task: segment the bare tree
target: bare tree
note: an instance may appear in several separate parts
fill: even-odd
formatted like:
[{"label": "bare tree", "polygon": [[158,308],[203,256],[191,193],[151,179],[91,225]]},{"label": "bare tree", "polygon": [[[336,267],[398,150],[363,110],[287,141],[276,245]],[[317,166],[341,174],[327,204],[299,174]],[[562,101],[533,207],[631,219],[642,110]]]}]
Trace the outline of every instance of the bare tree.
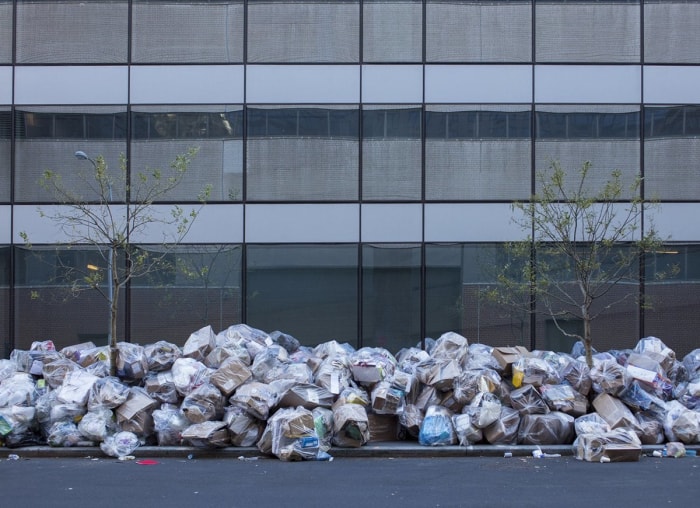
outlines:
[{"label": "bare tree", "polygon": [[[645,254],[657,251],[663,243],[649,217],[648,209],[656,204],[643,200],[640,193],[642,178],[635,177],[627,190],[620,170],[614,170],[605,182],[597,186],[590,182],[591,164],[585,161],[576,174],[568,176],[559,163],[554,160],[548,171],[538,174],[539,191],[527,202],[513,202],[513,220],[526,234],[525,240],[508,244],[506,250],[508,259],[501,268],[497,278],[498,284],[488,289],[490,300],[521,310],[547,315],[563,335],[583,342],[587,364],[592,365],[592,341],[591,324],[599,316],[614,306],[632,299],[638,301],[639,268]],[[563,322],[571,317],[583,323],[583,333],[566,329]]]},{"label": "bare tree", "polygon": [[[76,152],[76,157],[91,162],[90,170],[71,173],[68,184],[61,175],[49,170],[45,171],[39,184],[52,195],[58,206],[40,207],[38,212],[56,225],[66,239],[60,247],[94,246],[101,259],[100,265],[73,266],[63,265],[57,267],[62,273],[60,278],[70,284],[73,295],[89,290],[97,290],[109,305],[110,325],[108,335],[111,374],[115,374],[117,346],[117,322],[120,292],[130,281],[165,268],[168,262],[168,255],[186,236],[209,194],[209,186],[205,187],[197,198],[199,204],[189,210],[177,205],[171,206],[165,212],[153,203],[167,199],[183,179],[198,149],[192,148],[185,154],[177,155],[167,170],[151,169],[129,174],[125,156],[120,157],[119,171],[111,172],[102,155],[93,159],[81,151]],[[134,237],[160,235],[158,239],[159,250],[142,249],[133,243]],[[21,235],[27,245],[31,246],[29,236],[24,231]],[[121,197],[117,200],[113,199],[115,194]]]}]

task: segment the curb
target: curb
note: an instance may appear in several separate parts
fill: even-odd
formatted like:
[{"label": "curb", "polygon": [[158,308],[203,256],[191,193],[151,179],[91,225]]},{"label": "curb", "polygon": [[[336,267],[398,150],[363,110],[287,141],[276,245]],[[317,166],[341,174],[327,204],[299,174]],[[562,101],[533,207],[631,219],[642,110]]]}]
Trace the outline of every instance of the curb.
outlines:
[{"label": "curb", "polygon": [[[359,448],[331,448],[328,453],[334,458],[436,458],[459,457],[504,457],[507,452],[514,457],[531,457],[534,450],[540,449],[544,454],[557,454],[563,457],[573,456],[573,447],[569,445],[513,445],[424,446],[414,442],[389,442],[385,443],[370,443]],[[184,446],[180,447],[143,446],[136,449],[131,455],[138,458],[152,457],[163,458],[204,459],[239,459],[264,457],[256,447],[199,448]],[[39,446],[0,449],[0,456],[13,454],[23,458],[110,458],[97,446],[59,447]],[[643,445],[642,454],[647,455],[664,449],[664,445]],[[686,450],[700,451],[700,445],[686,445]]]}]

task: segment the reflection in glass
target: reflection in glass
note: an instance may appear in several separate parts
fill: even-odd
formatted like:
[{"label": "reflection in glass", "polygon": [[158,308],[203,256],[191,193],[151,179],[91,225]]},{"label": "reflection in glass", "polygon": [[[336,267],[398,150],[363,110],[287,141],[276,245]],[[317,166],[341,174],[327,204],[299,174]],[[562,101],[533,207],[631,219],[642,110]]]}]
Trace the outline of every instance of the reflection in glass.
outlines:
[{"label": "reflection in glass", "polygon": [[[165,261],[156,271],[134,281],[131,293],[130,319],[132,341],[144,343],[157,340],[167,340],[182,346],[191,333],[200,328],[209,325],[217,332],[241,321],[242,317],[241,281],[242,273],[242,248],[237,245],[218,244],[214,245],[180,245],[169,252]],[[143,250],[159,252],[159,246],[143,246]]]},{"label": "reflection in glass", "polygon": [[246,296],[247,321],[249,325],[269,332],[276,330],[291,334],[305,345],[314,345],[334,339],[357,347],[358,329],[358,253],[356,245],[248,245],[247,250]]},{"label": "reflection in glass", "polygon": [[421,304],[421,250],[419,245],[364,245],[362,252],[362,321],[363,325],[362,346],[382,347],[396,354],[401,348],[418,344],[421,340],[420,308]]}]

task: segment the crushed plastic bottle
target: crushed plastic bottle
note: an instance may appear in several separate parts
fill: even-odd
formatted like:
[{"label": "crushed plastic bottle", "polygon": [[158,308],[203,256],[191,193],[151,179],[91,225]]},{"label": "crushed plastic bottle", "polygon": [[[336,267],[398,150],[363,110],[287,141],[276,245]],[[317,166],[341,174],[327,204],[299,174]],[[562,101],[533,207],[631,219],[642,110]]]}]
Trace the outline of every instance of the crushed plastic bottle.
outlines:
[{"label": "crushed plastic bottle", "polygon": [[7,460],[10,460],[15,461],[20,459],[19,455],[15,454],[9,454]]}]

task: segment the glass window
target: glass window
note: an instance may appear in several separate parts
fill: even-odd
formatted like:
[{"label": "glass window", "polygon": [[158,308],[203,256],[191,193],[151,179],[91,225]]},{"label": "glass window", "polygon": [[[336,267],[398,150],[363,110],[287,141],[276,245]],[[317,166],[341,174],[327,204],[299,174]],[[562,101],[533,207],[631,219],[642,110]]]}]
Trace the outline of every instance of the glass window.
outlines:
[{"label": "glass window", "polygon": [[641,54],[640,36],[641,32],[641,13],[638,1],[624,2],[575,2],[541,1],[537,0],[535,4],[536,61],[544,62],[639,62]]},{"label": "glass window", "polygon": [[299,136],[309,136],[324,137],[329,135],[329,114],[327,110],[301,108],[299,111]]},{"label": "glass window", "polygon": [[248,109],[247,172],[247,199],[257,201],[305,201],[354,200],[358,199],[359,157],[359,112],[356,107],[346,106],[323,107],[263,106]]},{"label": "glass window", "polygon": [[68,138],[83,139],[87,137],[85,127],[83,115],[72,113],[74,114],[56,114],[54,117],[54,127],[53,138]]},{"label": "glass window", "polygon": [[538,139],[555,138],[566,138],[567,134],[566,123],[566,115],[550,112],[538,111],[536,114],[536,131]]},{"label": "glass window", "polygon": [[358,250],[356,245],[247,245],[247,257],[246,292],[247,322],[250,326],[270,332],[276,330],[291,334],[305,345],[315,345],[332,339],[358,346]]},{"label": "glass window", "polygon": [[447,122],[447,135],[448,139],[458,139],[477,138],[477,129],[476,121],[477,119],[477,111],[457,111],[448,114]]},{"label": "glass window", "polygon": [[401,348],[413,346],[421,341],[421,250],[419,245],[364,245],[362,249],[362,319],[363,325],[362,346],[382,347],[393,353],[398,352]]},{"label": "glass window", "polygon": [[[660,199],[696,201],[700,191],[700,176],[697,169],[700,164],[700,138],[697,133],[700,122],[700,108],[692,106],[667,105],[669,106],[646,106],[644,112],[644,166],[645,188],[647,195]],[[683,182],[682,186],[677,184]]]},{"label": "glass window", "polygon": [[297,136],[298,118],[298,110],[294,109],[277,109],[275,110],[268,110],[267,115],[267,136],[279,136],[283,137],[288,136]]},{"label": "glass window", "polygon": [[330,135],[332,137],[339,137],[352,139],[356,139],[359,135],[359,112],[355,109],[333,109],[329,111]]},{"label": "glass window", "polygon": [[472,343],[480,342],[492,346],[506,346],[521,345],[530,348],[530,319],[528,313],[514,308],[503,309],[487,297],[487,290],[496,283],[497,267],[503,266],[507,259],[503,244],[426,244],[425,249],[426,277],[426,336],[436,338],[447,331],[455,331],[463,335]]},{"label": "glass window", "polygon": [[587,180],[591,193],[597,193],[603,184],[610,179],[613,170],[619,170],[622,174],[622,184],[625,190],[624,200],[629,197],[629,191],[641,170],[639,121],[640,115],[639,108],[631,106],[595,105],[537,106],[536,117],[535,169],[539,173],[547,173],[553,161],[558,161],[566,173],[570,183],[577,186],[580,182],[580,169],[586,160],[592,164]]},{"label": "glass window", "polygon": [[[104,253],[100,253],[96,247],[42,246],[35,245],[30,249],[15,246],[15,286],[13,295],[15,304],[15,348],[28,350],[34,340],[52,340],[57,349],[92,340],[98,346],[106,345],[110,322],[110,310],[107,298],[98,291],[83,284],[83,278],[88,272],[88,265],[104,266]],[[124,340],[124,322],[125,314],[123,292],[119,302],[118,339]]]},{"label": "glass window", "polygon": [[425,27],[426,61],[431,62],[528,62],[532,60],[532,1],[485,1],[463,0],[448,1],[440,0],[428,0],[425,7],[426,13]]},{"label": "glass window", "polygon": [[241,201],[242,194],[243,143],[242,139],[243,117],[243,107],[234,105],[209,105],[205,106],[134,106],[132,110],[133,130],[134,134],[131,147],[132,174],[151,168],[167,169],[176,156],[185,154],[192,148],[199,148],[180,184],[166,196],[162,196],[161,200],[196,201],[205,187],[210,186],[209,201]]},{"label": "glass window", "polygon": [[403,108],[371,109],[365,108],[363,111],[363,138],[409,138],[420,139],[421,125],[421,109],[417,107],[412,108]]},{"label": "glass window", "polygon": [[0,63],[11,63],[12,61],[13,20],[13,0],[0,0]]},{"label": "glass window", "polygon": [[426,111],[426,138],[443,139],[447,139],[447,123],[448,113],[443,111]]},{"label": "glass window", "polygon": [[[682,106],[674,107],[645,107],[645,137],[649,138],[658,137],[667,137],[680,136],[684,135],[685,125],[686,107]],[[690,116],[697,116],[697,114]]]},{"label": "glass window", "polygon": [[10,282],[11,252],[11,248],[8,246],[0,246],[0,288],[4,288],[9,287]]},{"label": "glass window", "polygon": [[359,33],[360,1],[307,1],[277,0],[263,2],[249,1],[247,15],[247,60],[252,63],[273,62],[285,63],[308,62],[359,62]]},{"label": "glass window", "polygon": [[[700,23],[700,4],[695,0],[662,0],[653,2],[649,1],[643,1],[644,30],[644,56],[646,64],[659,63],[663,64],[672,63],[700,63],[700,33],[697,29]],[[673,38],[667,35],[674,34]]]},{"label": "glass window", "polygon": [[362,113],[363,124],[362,159],[362,200],[417,200],[421,198],[422,164],[421,120],[422,112],[420,107],[392,106],[365,106]]},{"label": "glass window", "polygon": [[133,62],[214,63],[243,62],[244,1],[198,0],[172,1],[134,0],[132,19],[132,58]]},{"label": "glass window", "polygon": [[40,63],[73,63],[77,64],[96,63],[126,63],[128,51],[129,2],[125,0],[98,0],[87,2],[55,1],[37,1],[21,0],[17,2],[16,47],[16,57],[17,63],[35,64]]},{"label": "glass window", "polygon": [[12,296],[9,286],[11,277],[11,247],[3,245],[0,249],[0,305],[3,305],[0,309],[0,333],[2,333],[4,338],[0,343],[0,358],[9,358],[12,347],[12,338],[10,332],[10,303]]},{"label": "glass window", "polygon": [[588,113],[572,113],[567,115],[568,124],[567,127],[567,138],[592,138],[597,137],[597,118]]},{"label": "glass window", "polygon": [[423,6],[420,0],[364,0],[363,5],[363,62],[420,62],[422,58]]},{"label": "glass window", "polygon": [[[130,305],[131,340],[140,343],[148,343],[163,339],[183,346],[190,333],[210,324],[216,332],[242,321],[241,277],[242,273],[242,248],[238,245],[180,245],[169,251],[164,261],[155,272],[134,280],[132,287]],[[145,250],[159,255],[162,249],[157,246],[141,246]]]},{"label": "glass window", "polygon": [[0,178],[3,180],[0,184],[0,202],[9,202],[11,195],[11,180],[10,176],[11,166],[11,151],[12,115],[9,107],[0,107]]},{"label": "glass window", "polygon": [[63,184],[81,193],[87,201],[100,199],[97,193],[91,192],[92,168],[89,161],[75,159],[75,151],[83,151],[94,160],[99,156],[103,156],[116,183],[113,188],[115,201],[124,199],[125,191],[123,174],[120,168],[120,156],[126,153],[126,107],[108,106],[35,106],[16,108],[14,126],[15,138],[15,200],[19,202],[49,202],[57,200],[55,196],[38,184],[43,172],[49,169],[62,176]]},{"label": "glass window", "polygon": [[425,200],[458,200],[471,201],[523,199],[529,195],[531,175],[530,166],[532,143],[529,135],[531,113],[528,105],[428,105],[426,109],[425,174]]},{"label": "glass window", "polygon": [[637,112],[631,112],[627,113],[600,113],[598,116],[599,136],[602,138],[639,138],[640,116]]}]

